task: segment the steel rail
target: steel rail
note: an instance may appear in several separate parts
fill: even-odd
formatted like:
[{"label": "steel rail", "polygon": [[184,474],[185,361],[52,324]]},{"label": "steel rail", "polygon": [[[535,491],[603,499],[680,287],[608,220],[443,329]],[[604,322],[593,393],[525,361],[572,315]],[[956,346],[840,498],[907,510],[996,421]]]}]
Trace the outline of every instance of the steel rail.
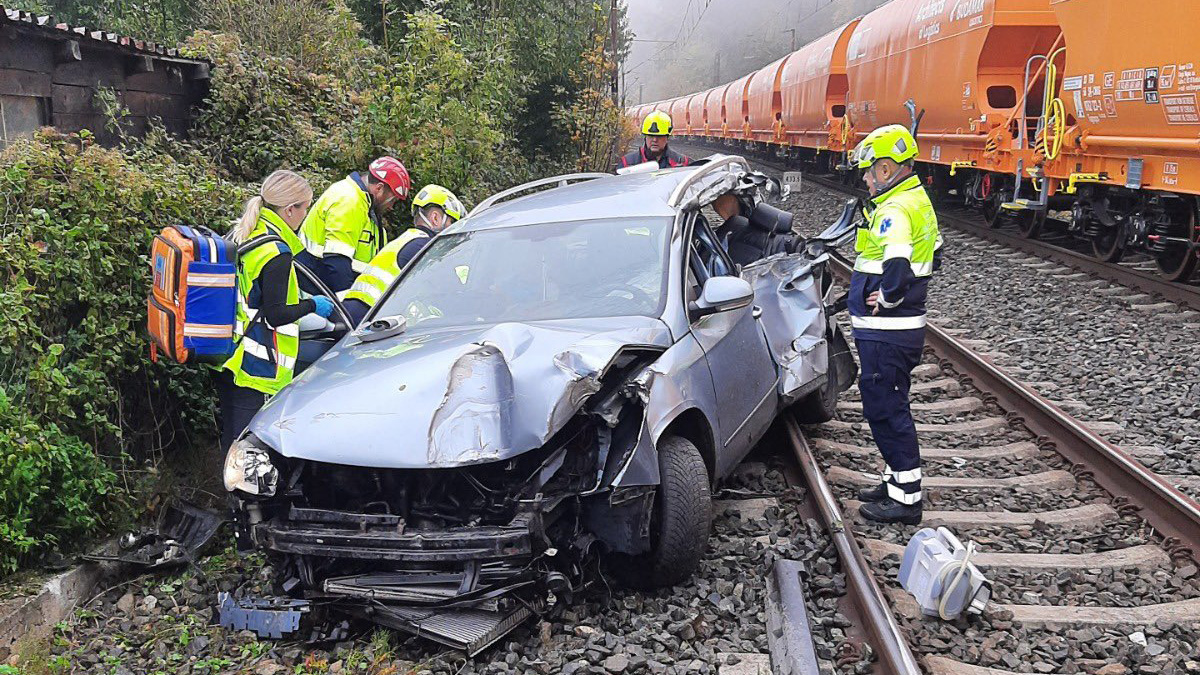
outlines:
[{"label": "steel rail", "polygon": [[[1017,415],[1019,421],[1049,447],[1086,470],[1097,484],[1116,497],[1125,497],[1140,508],[1139,515],[1168,540],[1168,549],[1175,553],[1186,549],[1193,554],[1200,554],[1200,504],[1182,493],[1158,474],[1147,468],[1132,456],[1099,436],[1084,424],[1026,385],[1014,378],[933,323],[926,325],[926,343],[936,354],[972,380],[979,389],[993,396],[1001,407]],[[851,270],[840,261],[832,260],[833,268],[844,280],[849,278]]]},{"label": "steel rail", "polygon": [[836,548],[846,580],[851,599],[877,652],[883,671],[889,675],[920,675],[921,671],[914,656],[893,616],[890,606],[876,582],[868,562],[844,519],[837,501],[824,477],[823,472],[793,417],[785,415],[785,425],[796,458],[815,504]]},{"label": "steel rail", "polygon": [[1096,483],[1115,496],[1125,496],[1141,507],[1139,515],[1165,537],[1176,539],[1193,553],[1200,553],[1200,505],[1123,450],[1100,437],[1079,421],[1030,388],[988,361],[935,325],[929,323],[925,340],[936,354],[952,363],[961,372],[971,378],[980,389],[993,395],[1001,406],[1019,415],[1022,423],[1061,454],[1086,468]]}]

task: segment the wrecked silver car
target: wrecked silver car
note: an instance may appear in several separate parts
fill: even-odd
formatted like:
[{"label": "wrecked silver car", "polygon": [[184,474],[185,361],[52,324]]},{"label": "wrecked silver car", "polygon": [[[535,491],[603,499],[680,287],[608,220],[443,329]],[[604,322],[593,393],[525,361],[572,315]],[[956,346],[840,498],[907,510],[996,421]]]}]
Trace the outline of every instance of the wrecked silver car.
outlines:
[{"label": "wrecked silver car", "polygon": [[235,498],[239,546],[267,551],[278,573],[278,591],[476,653],[531,616],[564,603],[589,584],[602,557],[627,584],[669,586],[688,578],[699,565],[710,530],[710,488],[737,465],[786,406],[814,421],[831,418],[838,394],[854,377],[854,362],[826,307],[831,283],[820,251],[773,255],[740,270],[730,261],[702,208],[723,194],[734,193],[749,213],[762,199],[745,159],[717,156],[698,166],[625,175],[578,174],[525,185],[492,197],[436,239],[410,264],[363,323],[268,403],[228,453],[224,482]]}]

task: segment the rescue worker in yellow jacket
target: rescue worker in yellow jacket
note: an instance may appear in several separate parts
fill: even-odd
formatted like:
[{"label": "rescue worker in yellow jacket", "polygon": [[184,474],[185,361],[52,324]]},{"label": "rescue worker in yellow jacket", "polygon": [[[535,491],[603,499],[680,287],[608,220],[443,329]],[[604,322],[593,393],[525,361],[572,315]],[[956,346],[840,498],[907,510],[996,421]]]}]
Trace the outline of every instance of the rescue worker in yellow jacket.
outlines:
[{"label": "rescue worker in yellow jacket", "polygon": [[266,177],[258,195],[249,200],[242,216],[230,236],[240,249],[237,265],[236,348],[234,354],[223,364],[217,380],[222,422],[222,447],[228,450],[269,396],[276,393],[292,380],[299,349],[299,319],[312,312],[327,318],[334,310],[334,303],[323,295],[302,300],[292,256],[303,248],[296,234],[312,202],[314,192],[303,177],[291,171],[279,170]]},{"label": "rescue worker in yellow jacket", "polygon": [[329,187],[313,205],[299,233],[305,250],[296,259],[312,271],[328,288],[342,299],[356,277],[387,242],[387,235],[383,226],[383,217],[400,201],[407,199],[411,184],[409,173],[402,163],[392,157],[384,156],[372,161],[365,175],[355,172]]},{"label": "rescue worker in yellow jacket", "polygon": [[860,492],[862,516],[878,522],[916,524],[922,519],[921,458],[909,398],[911,372],[920,363],[924,342],[927,287],[939,261],[940,236],[936,216],[929,198],[912,166],[918,151],[916,141],[907,128],[893,124],[872,131],[855,150],[852,159],[863,172],[871,198],[865,214],[867,226],[859,229],[856,244],[857,255],[848,297],[852,329],[860,359],[861,371],[859,384],[864,414],[886,464],[878,486]]},{"label": "rescue worker in yellow jacket", "polygon": [[447,188],[434,184],[428,184],[418,192],[412,203],[414,225],[382,249],[370,262],[345,295],[345,308],[354,323],[359,323],[369,310],[380,298],[405,267],[435,236],[465,215],[465,210],[460,200]]}]

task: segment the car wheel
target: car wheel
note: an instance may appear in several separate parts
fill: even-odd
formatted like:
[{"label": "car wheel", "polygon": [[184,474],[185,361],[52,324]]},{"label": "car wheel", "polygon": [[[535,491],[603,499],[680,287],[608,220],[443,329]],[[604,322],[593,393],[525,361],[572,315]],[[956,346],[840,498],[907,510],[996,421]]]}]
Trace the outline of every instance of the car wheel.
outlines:
[{"label": "car wheel", "polygon": [[805,424],[817,424],[830,421],[835,417],[839,390],[838,385],[840,378],[838,359],[830,358],[825,383],[819,388],[793,404],[792,410],[798,422]]},{"label": "car wheel", "polygon": [[671,436],[663,439],[659,447],[660,481],[655,499],[651,526],[650,551],[646,554],[625,558],[615,570],[623,583],[632,587],[645,589],[675,585],[689,578],[697,569],[707,545],[711,523],[711,498],[708,472],[700,452],[693,443],[683,437]]}]

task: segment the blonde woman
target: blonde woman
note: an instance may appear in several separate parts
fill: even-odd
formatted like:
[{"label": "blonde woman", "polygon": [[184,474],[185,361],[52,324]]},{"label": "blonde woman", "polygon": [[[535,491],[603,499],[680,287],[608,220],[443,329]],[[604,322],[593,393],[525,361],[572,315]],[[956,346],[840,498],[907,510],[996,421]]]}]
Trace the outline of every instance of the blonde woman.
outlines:
[{"label": "blonde woman", "polygon": [[237,272],[238,298],[235,333],[238,346],[217,377],[222,419],[222,445],[227,450],[268,398],[292,380],[299,347],[299,319],[312,312],[327,318],[334,308],[330,299],[322,295],[302,300],[292,257],[302,246],[296,233],[312,204],[313,190],[303,177],[291,171],[277,170],[265,179],[259,194],[249,200],[230,236],[240,249]]}]

